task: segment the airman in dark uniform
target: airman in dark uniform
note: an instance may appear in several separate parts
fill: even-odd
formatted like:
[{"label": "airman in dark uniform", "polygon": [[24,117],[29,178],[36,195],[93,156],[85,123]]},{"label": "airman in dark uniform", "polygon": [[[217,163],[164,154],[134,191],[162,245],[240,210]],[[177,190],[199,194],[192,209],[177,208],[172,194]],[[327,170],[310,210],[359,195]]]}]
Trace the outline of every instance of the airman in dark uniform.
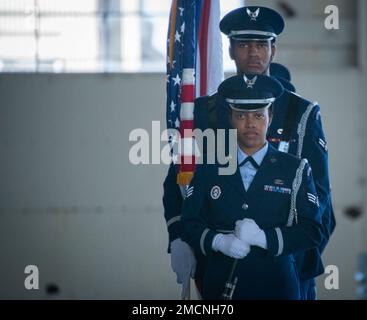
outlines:
[{"label": "airman in dark uniform", "polygon": [[[300,281],[295,256],[298,252],[317,247],[322,239],[320,209],[310,167],[305,159],[300,159],[277,150],[266,141],[266,133],[272,117],[271,107],[276,97],[279,97],[283,89],[279,82],[270,77],[258,75],[244,75],[229,78],[220,85],[218,92],[225,100],[225,104],[229,110],[229,119],[231,126],[237,130],[238,147],[237,151],[238,167],[235,175],[220,175],[218,170],[221,165],[198,165],[193,180],[188,188],[182,211],[182,238],[199,253],[207,257],[203,285],[203,299],[300,299]],[[232,280],[227,281],[229,276]]]},{"label": "airman in dark uniform", "polygon": [[[331,194],[328,170],[328,158],[327,145],[322,126],[319,104],[307,100],[296,94],[294,86],[287,79],[288,75],[283,71],[279,74],[279,68],[270,68],[275,52],[275,39],[282,31],[284,27],[283,18],[275,11],[269,8],[252,6],[240,8],[232,11],[223,18],[220,24],[221,31],[228,35],[231,44],[229,53],[236,64],[238,74],[246,73],[269,74],[269,69],[273,71],[285,89],[281,97],[275,101],[275,108],[272,122],[267,135],[268,141],[278,150],[302,158],[306,158],[313,171],[313,175],[322,219],[322,227],[323,239],[318,247],[306,251],[296,256],[301,282],[301,293],[302,299],[315,299],[315,277],[323,273],[324,269],[321,259],[321,255],[335,227],[335,220],[331,200]],[[164,196],[163,200],[170,242],[181,238],[180,211],[183,200],[179,188],[176,184],[176,170],[174,164],[170,168],[164,184]],[[208,128],[218,129],[223,127],[221,113],[226,109],[222,97],[216,93],[214,95],[198,98],[195,102],[194,117],[195,127],[204,130]],[[205,260],[198,252],[195,279],[200,290],[202,274],[205,269]],[[187,247],[183,252],[191,259]],[[191,270],[195,264],[191,264]]]}]

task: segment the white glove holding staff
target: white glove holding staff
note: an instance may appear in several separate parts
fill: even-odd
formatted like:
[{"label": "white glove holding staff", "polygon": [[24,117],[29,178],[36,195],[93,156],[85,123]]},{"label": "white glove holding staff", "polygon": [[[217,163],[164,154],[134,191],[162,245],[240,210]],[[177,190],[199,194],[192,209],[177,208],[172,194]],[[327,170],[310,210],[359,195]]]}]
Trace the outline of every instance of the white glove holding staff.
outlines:
[{"label": "white glove holding staff", "polygon": [[240,259],[245,257],[250,251],[250,247],[247,243],[242,241],[232,234],[224,234],[218,233],[214,238],[212,243],[212,247],[214,251],[219,251],[226,255],[236,259]]},{"label": "white glove holding staff", "polygon": [[265,232],[257,225],[255,221],[251,219],[246,218],[242,220],[238,220],[236,223],[235,232],[236,237],[237,237],[241,240],[251,245],[260,247],[264,249],[267,249],[267,242]]}]

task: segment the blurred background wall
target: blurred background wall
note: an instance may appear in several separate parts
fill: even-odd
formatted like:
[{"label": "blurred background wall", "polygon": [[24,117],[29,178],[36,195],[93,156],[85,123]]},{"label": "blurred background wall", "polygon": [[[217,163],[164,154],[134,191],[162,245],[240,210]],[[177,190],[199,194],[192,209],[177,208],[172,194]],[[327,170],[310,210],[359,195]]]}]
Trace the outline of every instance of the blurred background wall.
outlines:
[{"label": "blurred background wall", "polygon": [[[164,165],[132,165],[129,161],[129,150],[134,143],[128,141],[132,129],[142,128],[151,133],[153,120],[160,121],[162,131],[165,127],[165,89],[166,79],[163,62],[161,71],[147,72],[148,65],[136,63],[134,72],[124,69],[135,65],[126,62],[117,64],[114,59],[106,59],[96,67],[91,63],[86,71],[72,60],[74,64],[46,63],[46,59],[24,58],[20,64],[6,54],[0,48],[0,140],[0,299],[84,299],[179,299],[180,291],[170,267],[170,258],[166,251],[168,238],[163,213],[162,200],[162,186],[168,167]],[[365,1],[334,1],[340,16],[340,30],[326,30],[323,25],[325,17],[324,9],[328,1],[295,1],[246,1],[247,4],[268,5],[278,9],[286,16],[287,30],[279,40],[276,61],[289,66],[297,92],[309,99],[319,101],[329,150],[331,183],[332,184],[337,227],[324,255],[325,265],[336,265],[339,270],[339,290],[327,290],[324,285],[325,274],[318,279],[318,291],[320,299],[357,299],[355,277],[358,255],[367,250],[366,184],[367,180],[366,152],[367,128],[366,92],[367,80],[366,70],[367,8]],[[28,265],[38,265],[40,281],[40,290],[26,290],[24,286],[24,268]],[[102,7],[115,6],[117,2],[105,1]],[[0,14],[6,18],[10,11],[2,7]],[[166,24],[168,18],[163,13],[160,19]],[[115,50],[102,52],[113,57]],[[49,294],[56,286],[59,293]],[[17,37],[3,26],[9,32],[11,40]],[[166,33],[159,30],[164,42]],[[165,6],[168,12],[170,1],[166,1]],[[234,70],[227,69],[227,77]],[[224,44],[224,57],[228,53]],[[162,58],[157,48],[157,57]],[[124,0],[119,3],[123,9]]]}]

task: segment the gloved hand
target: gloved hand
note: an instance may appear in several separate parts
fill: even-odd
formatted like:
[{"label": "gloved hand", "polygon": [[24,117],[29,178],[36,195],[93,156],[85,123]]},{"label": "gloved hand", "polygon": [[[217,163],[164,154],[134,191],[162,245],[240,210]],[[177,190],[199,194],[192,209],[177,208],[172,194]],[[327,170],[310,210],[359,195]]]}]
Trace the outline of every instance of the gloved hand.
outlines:
[{"label": "gloved hand", "polygon": [[190,282],[190,277],[194,278],[196,267],[196,260],[192,250],[189,245],[185,242],[179,238],[172,241],[171,246],[171,265],[172,269],[176,274],[177,278],[176,280],[178,284],[182,284],[182,290],[181,295],[182,299],[183,299],[189,296]]},{"label": "gloved hand", "polygon": [[245,218],[246,219],[241,220],[237,220],[235,230],[235,235],[241,240],[248,243],[249,245],[258,246],[264,249],[267,249],[267,243],[265,234],[263,230],[258,226],[254,220]]},{"label": "gloved hand", "polygon": [[250,246],[246,243],[238,239],[235,235],[231,234],[224,234],[218,233],[214,238],[212,243],[212,247],[214,251],[219,251],[228,256],[238,259],[244,258],[250,251]]}]

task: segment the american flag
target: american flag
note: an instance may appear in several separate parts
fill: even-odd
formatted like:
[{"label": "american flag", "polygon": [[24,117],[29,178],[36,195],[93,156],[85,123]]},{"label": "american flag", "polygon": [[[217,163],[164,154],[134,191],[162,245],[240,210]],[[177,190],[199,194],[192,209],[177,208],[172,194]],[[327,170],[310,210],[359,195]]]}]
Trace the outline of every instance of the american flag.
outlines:
[{"label": "american flag", "polygon": [[[191,133],[194,128],[193,114],[195,97],[213,93],[223,78],[221,41],[219,27],[219,0],[172,0],[167,43],[167,87],[166,120],[168,129],[179,129],[181,141],[174,137],[170,137],[171,145],[178,143],[182,147],[178,149],[179,155],[173,152],[173,161],[179,161],[178,176],[177,180],[180,185],[186,185],[190,183],[195,168],[194,141]],[[173,151],[177,149],[173,145]]]}]

